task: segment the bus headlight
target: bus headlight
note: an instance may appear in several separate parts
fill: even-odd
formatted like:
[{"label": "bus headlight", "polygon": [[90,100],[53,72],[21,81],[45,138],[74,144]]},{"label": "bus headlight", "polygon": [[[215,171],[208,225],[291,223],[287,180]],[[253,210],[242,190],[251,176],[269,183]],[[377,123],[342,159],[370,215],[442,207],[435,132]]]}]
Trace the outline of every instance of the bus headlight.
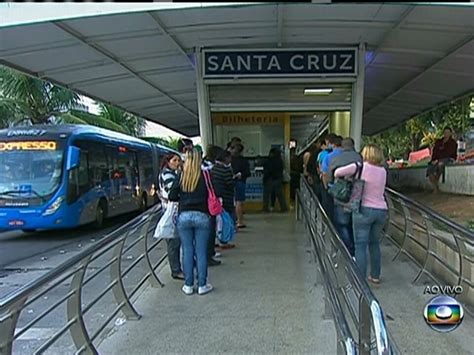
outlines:
[{"label": "bus headlight", "polygon": [[47,208],[43,214],[43,216],[54,214],[59,208],[64,199],[64,197],[62,196],[60,196]]}]

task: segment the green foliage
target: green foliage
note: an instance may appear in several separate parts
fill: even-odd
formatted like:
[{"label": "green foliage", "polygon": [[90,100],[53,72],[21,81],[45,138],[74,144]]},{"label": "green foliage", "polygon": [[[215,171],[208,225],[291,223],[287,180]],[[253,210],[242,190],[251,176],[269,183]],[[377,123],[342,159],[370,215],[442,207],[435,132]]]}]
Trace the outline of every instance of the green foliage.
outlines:
[{"label": "green foliage", "polygon": [[100,104],[100,116],[77,110],[80,99],[79,95],[71,91],[41,80],[33,78],[4,67],[0,67],[0,128],[26,124],[59,124],[63,123],[74,124],[88,124],[135,136],[139,136],[144,133],[147,121],[110,105]]},{"label": "green foliage", "polygon": [[179,138],[167,137],[169,138],[157,137],[141,137],[141,139],[145,140],[152,143],[160,144],[175,150],[178,150],[178,144]]},{"label": "green foliage", "polygon": [[442,136],[443,131],[445,127],[451,127],[456,134],[461,134],[465,132],[469,125],[469,106],[471,101],[471,97],[467,97],[456,101],[452,103],[418,116],[397,127],[384,132],[375,136],[367,137],[363,137],[364,144],[376,144],[384,149],[386,156],[398,159],[402,158],[407,159],[410,152],[419,150],[423,147],[432,147],[437,139]]}]

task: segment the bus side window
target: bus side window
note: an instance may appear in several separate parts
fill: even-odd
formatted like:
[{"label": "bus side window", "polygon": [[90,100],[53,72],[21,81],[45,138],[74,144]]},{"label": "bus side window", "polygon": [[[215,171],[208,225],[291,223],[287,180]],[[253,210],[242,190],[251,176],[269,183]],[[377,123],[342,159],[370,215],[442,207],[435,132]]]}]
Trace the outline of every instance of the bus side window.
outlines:
[{"label": "bus side window", "polygon": [[108,175],[107,160],[104,149],[98,145],[94,144],[91,148],[89,156],[89,166],[91,182],[93,187],[100,185],[108,180]]},{"label": "bus side window", "polygon": [[67,202],[72,203],[76,201],[84,194],[90,189],[89,171],[88,164],[88,154],[81,150],[80,155],[80,161],[79,166],[69,172],[68,191]]}]

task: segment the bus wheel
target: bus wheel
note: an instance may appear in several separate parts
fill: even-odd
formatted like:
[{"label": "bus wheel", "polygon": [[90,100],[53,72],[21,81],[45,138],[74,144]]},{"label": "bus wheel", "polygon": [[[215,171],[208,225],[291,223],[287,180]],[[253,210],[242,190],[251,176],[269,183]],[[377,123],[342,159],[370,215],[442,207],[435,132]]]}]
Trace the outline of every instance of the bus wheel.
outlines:
[{"label": "bus wheel", "polygon": [[105,211],[104,204],[101,202],[99,202],[99,203],[96,210],[96,215],[94,225],[97,228],[101,228],[103,225],[105,217]]},{"label": "bus wheel", "polygon": [[142,196],[140,207],[140,212],[144,212],[146,211],[148,207],[147,196],[148,195],[144,194]]}]

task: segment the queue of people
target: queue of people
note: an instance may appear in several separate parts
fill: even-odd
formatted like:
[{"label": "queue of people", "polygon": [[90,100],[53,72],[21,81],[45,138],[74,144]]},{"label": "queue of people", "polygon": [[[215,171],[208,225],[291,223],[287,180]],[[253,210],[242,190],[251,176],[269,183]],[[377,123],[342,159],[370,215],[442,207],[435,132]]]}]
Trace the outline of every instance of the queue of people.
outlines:
[{"label": "queue of people", "polygon": [[[195,276],[197,276],[197,293],[201,296],[212,291],[213,287],[208,281],[208,267],[220,265],[218,258],[222,255],[216,252],[216,232],[219,218],[221,226],[227,219],[221,217],[222,213],[228,213],[232,231],[245,227],[243,221],[245,194],[245,180],[250,174],[248,162],[242,155],[244,148],[239,138],[233,138],[226,149],[216,146],[208,146],[204,159],[194,147],[191,140],[183,139],[179,142],[179,150],[184,156],[184,163],[179,155],[173,153],[163,158],[159,180],[160,196],[164,209],[173,204],[177,204],[176,216],[164,220],[165,212],[157,227],[167,223],[174,228],[159,228],[161,234],[165,231],[170,235],[160,235],[155,232],[155,237],[166,239],[167,243],[169,263],[173,279],[184,280],[182,291],[187,295],[193,294],[195,290]],[[236,244],[221,241],[220,249],[232,249]],[[216,212],[216,201],[219,205],[217,209],[221,212]]]},{"label": "queue of people", "polygon": [[[322,140],[310,148],[306,155],[304,167],[304,175],[314,191],[348,251],[353,258],[364,278],[368,276],[369,281],[376,284],[380,282],[381,267],[380,244],[381,235],[388,218],[388,208],[384,194],[388,175],[382,150],[374,145],[367,145],[360,153],[355,150],[353,139],[349,137],[345,138],[334,134],[329,134]],[[337,194],[337,185],[348,180],[352,181],[354,190],[348,200],[341,199]],[[361,182],[356,190],[355,180]],[[359,195],[353,192],[357,191]]]}]

